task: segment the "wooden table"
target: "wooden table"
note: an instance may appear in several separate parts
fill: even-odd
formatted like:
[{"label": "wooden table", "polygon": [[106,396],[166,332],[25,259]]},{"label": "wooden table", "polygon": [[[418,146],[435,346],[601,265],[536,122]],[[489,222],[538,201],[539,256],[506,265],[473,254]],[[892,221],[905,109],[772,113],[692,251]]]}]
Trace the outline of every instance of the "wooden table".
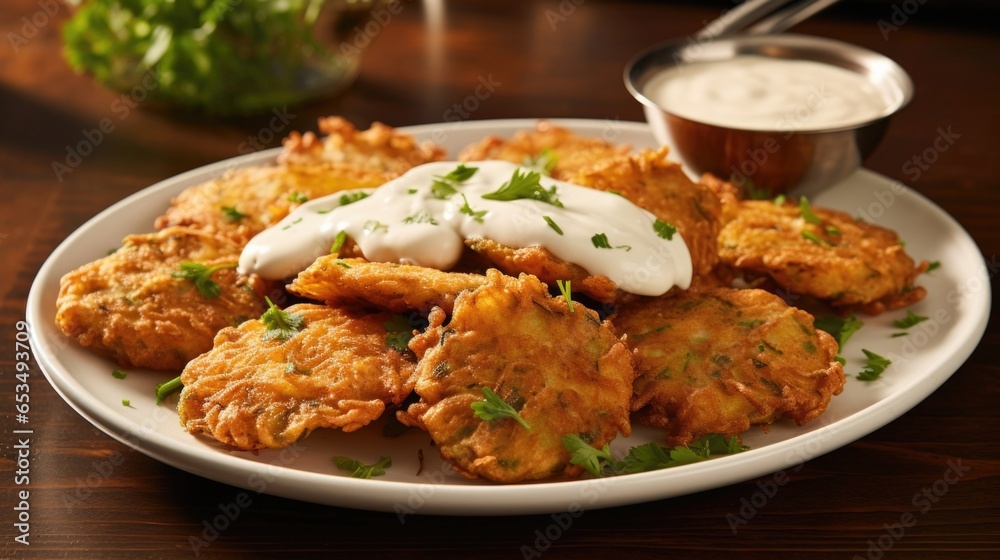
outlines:
[{"label": "wooden table", "polygon": [[[29,547],[14,541],[17,498],[14,404],[16,323],[23,319],[29,287],[44,259],[63,239],[99,210],[163,178],[237,154],[239,145],[268,126],[268,117],[220,119],[135,108],[124,119],[111,112],[116,95],[69,71],[60,55],[59,28],[67,13],[61,3],[50,17],[36,0],[7,0],[0,5],[5,40],[0,49],[0,271],[0,326],[5,353],[0,357],[0,466],[0,531],[4,558],[166,558],[195,556],[190,538],[202,535],[204,524],[240,495],[240,490],[166,466],[124,446],[91,426],[58,397],[32,361],[30,382],[31,412],[39,422],[31,443]],[[548,547],[538,538],[555,521],[547,515],[494,518],[411,516],[401,525],[396,515],[327,507],[256,494],[237,520],[197,554],[215,558],[326,556],[433,558],[459,556],[522,558],[531,547],[546,557],[709,558],[996,558],[1000,545],[1000,448],[997,444],[1000,394],[1000,334],[994,320],[975,353],[938,391],[894,422],[851,444],[805,463],[750,521],[733,531],[727,519],[773,475],[670,500],[585,512]],[[440,14],[409,1],[365,51],[361,77],[343,96],[295,109],[288,129],[311,130],[318,116],[341,114],[363,128],[376,119],[396,126],[443,121],[451,107],[473,93],[481,76],[501,84],[467,118],[548,117],[642,120],[641,110],[622,86],[621,71],[630,56],[646,45],[690,32],[720,13],[724,6],[583,0],[516,2],[508,1],[451,2]],[[870,2],[837,10],[801,25],[798,31],[845,40],[885,53],[911,72],[918,91],[914,102],[897,118],[867,167],[921,191],[959,221],[974,237],[988,262],[995,264],[1000,247],[997,139],[1000,37],[972,26],[932,25],[942,11],[913,2],[896,3],[912,11],[895,30],[880,29],[878,21],[892,22],[893,4]],[[116,117],[115,127],[80,165],[57,181],[51,165],[105,117]],[[942,480],[953,461],[968,469],[925,513],[915,511],[912,496]],[[955,133],[955,143],[915,178],[904,166],[932,145],[942,130]],[[65,496],[82,492],[86,498],[69,507]],[[907,513],[917,514],[911,527],[897,526]],[[113,467],[113,473],[88,480],[89,474]]]}]

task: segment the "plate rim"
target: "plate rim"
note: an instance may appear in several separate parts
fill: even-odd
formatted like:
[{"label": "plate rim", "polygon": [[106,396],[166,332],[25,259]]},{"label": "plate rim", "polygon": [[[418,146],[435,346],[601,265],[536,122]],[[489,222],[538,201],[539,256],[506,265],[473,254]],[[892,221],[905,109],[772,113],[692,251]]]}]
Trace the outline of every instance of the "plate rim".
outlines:
[{"label": "plate rim", "polygon": [[[739,455],[720,457],[704,463],[618,477],[508,485],[455,485],[385,480],[361,480],[250,461],[228,453],[205,454],[198,446],[175,448],[170,439],[136,430],[134,421],[80,395],[88,395],[82,384],[45,350],[53,347],[33,325],[42,317],[43,283],[51,281],[57,259],[105,218],[150,196],[177,188],[177,192],[219,169],[248,166],[272,160],[282,151],[280,147],[213,162],[154,183],[109,206],[75,229],[46,259],[31,286],[25,311],[36,362],[57,394],[88,422],[123,444],[158,461],[202,477],[247,489],[248,475],[280,468],[275,484],[268,485],[264,493],[321,504],[398,513],[407,496],[431,485],[433,490],[415,511],[406,513],[462,515],[502,515],[564,512],[574,504],[590,510],[663,499],[729,485],[793,466],[846,445],[888,424],[928,397],[962,366],[978,345],[985,332],[991,305],[991,290],[981,290],[986,306],[974,324],[963,324],[969,335],[925,381],[894,393],[846,417]],[[595,119],[520,118],[431,123],[396,128],[419,138],[443,129],[523,130],[531,128],[541,119],[572,129],[589,129],[612,121]],[[903,185],[904,191],[962,235],[960,241],[974,249],[980,260],[973,265],[985,274],[980,275],[989,283],[986,264],[972,237],[953,217],[920,193]],[[650,491],[655,483],[669,477],[689,483],[682,489],[665,492]],[[653,137],[647,123],[613,120],[615,124],[632,133]],[[856,172],[878,182],[899,183],[864,168]],[[818,442],[815,448],[801,454],[804,442]],[[314,492],[317,484],[327,489],[321,493]],[[627,491],[606,492],[613,486]]]}]

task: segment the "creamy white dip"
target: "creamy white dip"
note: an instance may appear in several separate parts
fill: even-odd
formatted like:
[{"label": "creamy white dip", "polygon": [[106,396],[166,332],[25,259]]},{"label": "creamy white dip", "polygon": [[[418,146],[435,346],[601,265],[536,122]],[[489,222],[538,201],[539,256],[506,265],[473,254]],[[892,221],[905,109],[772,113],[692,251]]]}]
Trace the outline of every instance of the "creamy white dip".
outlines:
[{"label": "creamy white dip", "polygon": [[254,237],[245,248],[239,260],[239,270],[275,280],[291,277],[308,267],[317,257],[328,254],[340,231],[355,241],[366,258],[372,261],[406,263],[446,270],[457,264],[464,247],[464,239],[479,236],[516,248],[540,245],[562,260],[577,264],[593,275],[607,276],[626,292],[652,296],[664,294],[674,285],[687,289],[693,272],[690,254],[680,234],[669,230],[651,214],[617,194],[595,190],[541,176],[540,184],[561,206],[528,197],[506,201],[483,198],[509,182],[516,171],[523,174],[532,171],[506,161],[465,162],[465,166],[477,169],[464,181],[447,181],[454,193],[433,186],[458,168],[459,162],[438,162],[420,165],[369,193],[367,197],[344,205],[359,191],[347,191],[306,202],[277,224]]},{"label": "creamy white dip", "polygon": [[744,55],[725,60],[692,62],[667,69],[651,78],[644,88],[646,97],[672,114],[707,124],[750,130],[807,131],[849,127],[887,115],[896,104],[889,93],[879,91],[865,76],[837,66],[811,61]]}]

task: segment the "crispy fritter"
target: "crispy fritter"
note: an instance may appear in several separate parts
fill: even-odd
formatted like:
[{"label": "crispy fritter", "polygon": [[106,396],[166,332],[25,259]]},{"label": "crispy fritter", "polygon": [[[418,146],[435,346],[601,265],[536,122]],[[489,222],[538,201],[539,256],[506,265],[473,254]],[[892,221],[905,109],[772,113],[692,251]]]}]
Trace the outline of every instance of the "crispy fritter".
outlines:
[{"label": "crispy fritter", "polygon": [[479,161],[493,159],[505,160],[520,164],[530,163],[538,160],[547,149],[554,160],[550,172],[551,177],[560,180],[569,180],[580,170],[598,161],[626,154],[631,149],[627,146],[616,146],[600,138],[579,136],[564,128],[542,119],[536,125],[534,130],[518,132],[509,141],[495,136],[488,136],[480,141],[461,150],[458,156],[459,161]]},{"label": "crispy fritter", "polygon": [[330,135],[321,140],[311,132],[304,135],[294,132],[286,140],[278,165],[257,166],[230,170],[217,179],[186,189],[172,201],[172,205],[155,223],[157,228],[179,225],[195,227],[223,235],[243,244],[258,233],[278,222],[302,202],[348,189],[377,187],[414,166],[443,158],[444,150],[431,144],[418,144],[409,136],[396,132],[391,128],[376,122],[368,131],[358,132],[347,120],[332,117],[320,120],[320,130]]},{"label": "crispy fritter", "polygon": [[657,150],[646,149],[634,155],[617,157],[586,167],[568,181],[599,190],[617,192],[635,204],[654,214],[658,218],[676,227],[690,250],[695,278],[709,276],[718,261],[716,239],[720,225],[721,207],[718,198],[706,185],[692,182],[677,163],[667,160],[668,149],[664,147]]},{"label": "crispy fritter", "polygon": [[[561,475],[576,476],[581,468],[569,464],[570,457],[560,440],[568,434],[577,434],[599,448],[621,433],[630,433],[628,408],[634,372],[628,350],[594,312],[576,302],[571,313],[564,298],[549,296],[546,286],[532,276],[510,277],[491,269],[486,286],[459,295],[451,321],[444,326],[444,313],[438,309],[431,313],[431,326],[412,340],[409,347],[422,357],[418,365],[418,380],[415,390],[422,400],[397,415],[402,422],[427,429],[443,456],[461,474],[506,483]],[[483,387],[488,387],[514,408],[530,427],[530,431],[511,418],[485,420],[477,417],[470,405],[484,400]]]},{"label": "crispy fritter", "polygon": [[802,425],[825,411],[832,396],[841,393],[845,380],[842,366],[834,359],[839,347],[830,335],[813,327],[813,317],[804,311],[787,306],[780,298],[762,290],[718,288],[700,292],[683,292],[671,297],[645,298],[626,305],[611,319],[616,328],[627,334],[625,340],[636,352],[638,373],[632,407],[639,422],[665,428],[669,445],[682,445],[711,432],[732,435],[748,430],[751,425],[769,423],[783,415]]},{"label": "crispy fritter", "polygon": [[607,277],[591,275],[584,269],[577,265],[558,258],[545,248],[538,246],[530,246],[522,248],[513,248],[482,237],[466,238],[466,245],[477,253],[483,256],[504,272],[512,276],[524,273],[533,275],[551,287],[557,286],[557,280],[571,281],[574,291],[583,293],[599,302],[606,303],[616,301],[619,292],[615,283]]},{"label": "crispy fritter", "polygon": [[218,333],[212,350],[191,361],[182,373],[183,388],[178,409],[182,423],[190,433],[205,433],[225,444],[244,450],[284,447],[297,441],[319,427],[340,428],[348,432],[361,428],[382,414],[387,404],[399,404],[413,389],[415,365],[412,355],[388,348],[384,323],[392,320],[392,315],[385,312],[374,313],[309,304],[297,304],[288,307],[284,312],[304,317],[305,327],[286,340],[264,337],[267,328],[262,320],[252,320]]},{"label": "crispy fritter", "polygon": [[355,303],[368,304],[399,313],[410,311],[428,312],[435,307],[439,307],[450,313],[453,307],[455,299],[461,292],[478,288],[486,282],[485,275],[445,272],[430,268],[393,263],[380,263],[354,258],[341,259],[335,254],[318,258],[309,268],[300,273],[287,288],[292,293],[302,297],[336,304]]},{"label": "crispy fritter", "polygon": [[[57,301],[56,323],[66,335],[77,339],[80,344],[109,354],[123,367],[142,367],[161,370],[179,370],[191,359],[211,348],[214,336],[221,329],[261,315],[263,308],[264,284],[257,276],[240,276],[234,269],[240,248],[231,241],[194,229],[174,227],[151,234],[132,235],[125,238],[122,247],[111,254],[81,267],[63,276]],[[211,273],[210,279],[220,288],[218,297],[205,297],[191,280],[175,277],[183,262],[194,262],[208,267],[225,266]]]},{"label": "crispy fritter", "polygon": [[732,219],[722,228],[718,240],[719,255],[722,263],[750,277],[765,275],[781,287],[793,293],[812,296],[840,307],[855,306],[872,313],[904,306],[920,301],[927,294],[923,288],[912,286],[921,270],[906,253],[895,232],[854,219],[846,213],[815,207],[811,209],[821,223],[811,223],[805,219],[798,205],[790,203],[779,205],[769,201],[739,201]]}]

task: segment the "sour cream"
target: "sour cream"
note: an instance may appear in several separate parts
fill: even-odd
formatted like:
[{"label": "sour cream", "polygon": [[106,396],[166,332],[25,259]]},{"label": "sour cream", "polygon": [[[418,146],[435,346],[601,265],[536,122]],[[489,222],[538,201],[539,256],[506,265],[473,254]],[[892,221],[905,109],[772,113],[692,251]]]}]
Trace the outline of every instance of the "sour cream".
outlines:
[{"label": "sour cream", "polygon": [[651,78],[642,91],[645,96],[662,108],[675,115],[703,123],[746,130],[811,131],[850,127],[888,115],[898,103],[901,92],[880,91],[865,76],[837,66],[811,61],[744,55],[725,60],[692,62],[667,69]]},{"label": "sour cream", "polygon": [[421,165],[351,203],[359,191],[347,191],[309,201],[272,227],[253,237],[240,256],[239,269],[242,273],[255,273],[266,279],[278,280],[294,276],[327,253],[341,231],[355,241],[366,258],[372,261],[405,263],[446,270],[456,265],[464,248],[464,239],[479,236],[516,248],[540,245],[562,260],[577,264],[593,275],[607,276],[626,292],[651,296],[662,295],[675,285],[687,289],[693,273],[690,253],[680,234],[666,231],[653,215],[618,195],[544,177],[539,181],[545,190],[555,189],[554,196],[563,206],[532,199],[501,201],[482,197],[501,188],[518,171],[532,171],[502,160],[464,163],[477,169],[467,180],[451,183],[455,192],[449,196],[432,186],[459,166],[459,162],[438,162]]}]

